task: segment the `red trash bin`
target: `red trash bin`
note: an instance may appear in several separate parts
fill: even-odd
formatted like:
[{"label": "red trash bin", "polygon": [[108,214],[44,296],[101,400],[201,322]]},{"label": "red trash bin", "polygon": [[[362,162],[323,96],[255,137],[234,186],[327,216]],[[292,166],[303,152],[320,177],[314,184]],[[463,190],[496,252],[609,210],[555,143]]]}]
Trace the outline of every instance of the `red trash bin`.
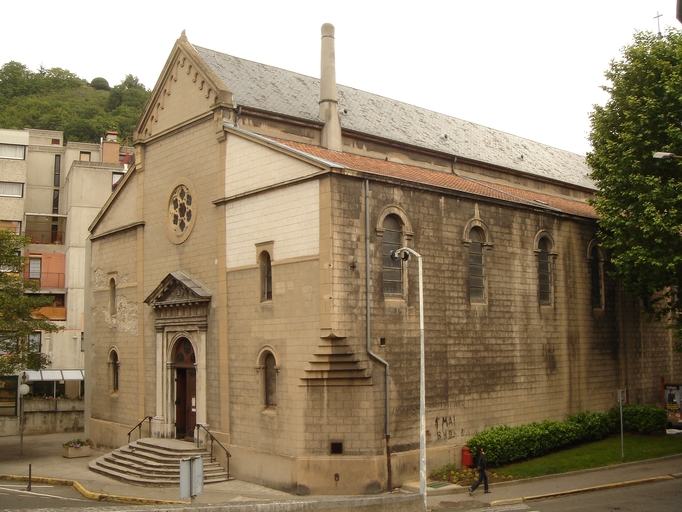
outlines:
[{"label": "red trash bin", "polygon": [[468,446],[467,447],[466,445],[462,447],[462,467],[472,467],[473,465],[473,457]]}]

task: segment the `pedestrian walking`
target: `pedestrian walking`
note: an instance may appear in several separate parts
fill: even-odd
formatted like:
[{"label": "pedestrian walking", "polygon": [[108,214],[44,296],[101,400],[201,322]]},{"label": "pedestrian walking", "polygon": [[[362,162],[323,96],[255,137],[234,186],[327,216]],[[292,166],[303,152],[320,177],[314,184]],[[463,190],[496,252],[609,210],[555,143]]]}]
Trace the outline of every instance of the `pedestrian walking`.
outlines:
[{"label": "pedestrian walking", "polygon": [[483,481],[484,484],[484,493],[490,493],[489,488],[488,477],[486,472],[487,468],[487,463],[485,455],[485,451],[483,447],[479,445],[477,448],[477,468],[479,475],[478,481],[470,487],[468,491],[470,496],[472,496],[474,491],[475,491]]}]

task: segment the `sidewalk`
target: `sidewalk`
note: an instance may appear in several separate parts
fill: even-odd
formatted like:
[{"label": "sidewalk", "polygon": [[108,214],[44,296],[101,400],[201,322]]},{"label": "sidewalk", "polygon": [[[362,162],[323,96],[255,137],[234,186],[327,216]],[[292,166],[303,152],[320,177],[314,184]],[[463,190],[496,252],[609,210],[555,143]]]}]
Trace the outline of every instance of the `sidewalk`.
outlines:
[{"label": "sidewalk", "polygon": [[[78,436],[78,432],[24,436],[23,443],[23,456],[20,456],[20,436],[0,437],[0,475],[8,475],[28,477],[30,463],[33,480],[39,477],[77,481],[83,489],[77,489],[87,497],[98,500],[101,494],[131,499],[117,500],[127,503],[153,503],[164,504],[183,503],[187,504],[191,500],[180,500],[179,488],[137,486],[114,480],[89,470],[88,462],[101,456],[106,452],[92,450],[89,457],[69,459],[62,457],[61,450],[62,444]],[[300,499],[300,497],[257,485],[234,480],[204,486],[204,493],[195,499],[195,503],[202,504],[235,501]]]},{"label": "sidewalk", "polygon": [[[23,456],[20,456],[20,436],[0,437],[0,478],[11,476],[28,477],[30,464],[34,483],[42,477],[52,478],[54,483],[60,483],[56,479],[78,482],[77,489],[85,496],[94,499],[105,497],[118,497],[117,501],[133,504],[189,504],[189,500],[179,500],[179,489],[164,487],[149,487],[126,484],[88,470],[88,462],[104,454],[93,449],[90,457],[68,459],[61,456],[61,445],[78,435],[71,433],[24,436],[23,445]],[[482,506],[519,503],[543,496],[571,492],[581,492],[606,486],[634,485],[655,479],[682,478],[682,454],[663,458],[539,478],[491,484],[491,493],[484,495],[482,487],[470,498],[465,487],[449,485],[441,488],[427,488],[427,503],[430,508],[452,508],[457,502],[468,501],[477,503]],[[204,486],[204,493],[195,499],[195,504],[258,501],[282,502],[287,501],[300,501],[304,498],[254,484],[234,480]],[[419,493],[419,482],[403,485],[403,490]],[[331,501],[339,497],[328,497]]]},{"label": "sidewalk", "polygon": [[[490,486],[491,493],[485,494],[482,485],[470,498],[468,488],[451,485],[435,489],[427,488],[427,505],[436,509],[442,504],[443,508],[452,508],[453,502],[476,501],[482,506],[520,503],[568,493],[587,492],[607,488],[628,485],[636,485],[663,479],[682,478],[682,454],[667,457],[586,470],[543,477],[492,484]],[[419,481],[403,487],[419,493]]]}]

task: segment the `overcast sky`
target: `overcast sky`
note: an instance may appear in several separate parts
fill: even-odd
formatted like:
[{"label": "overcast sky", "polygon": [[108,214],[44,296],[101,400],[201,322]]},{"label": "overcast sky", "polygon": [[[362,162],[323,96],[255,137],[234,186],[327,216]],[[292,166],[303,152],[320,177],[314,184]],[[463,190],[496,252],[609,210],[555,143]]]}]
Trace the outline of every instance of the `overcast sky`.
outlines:
[{"label": "overcast sky", "polygon": [[620,49],[631,43],[635,30],[657,32],[671,26],[682,28],[675,18],[676,0],[440,0],[401,1],[368,0],[358,1],[292,0],[165,2],[141,0],[134,2],[68,0],[63,2],[36,0],[28,3],[11,0],[3,2],[3,27],[0,33],[0,65],[15,60],[36,72],[40,66],[64,68],[87,80],[104,76],[112,86],[121,82],[127,73],[137,76],[149,89],[154,86],[174,43],[184,29],[192,44],[319,78],[320,28],[326,21],[336,26],[337,81],[344,85],[382,95],[584,155],[588,151],[589,113],[595,103],[604,104],[607,95],[599,88],[606,83],[604,73],[612,59],[620,59]]}]

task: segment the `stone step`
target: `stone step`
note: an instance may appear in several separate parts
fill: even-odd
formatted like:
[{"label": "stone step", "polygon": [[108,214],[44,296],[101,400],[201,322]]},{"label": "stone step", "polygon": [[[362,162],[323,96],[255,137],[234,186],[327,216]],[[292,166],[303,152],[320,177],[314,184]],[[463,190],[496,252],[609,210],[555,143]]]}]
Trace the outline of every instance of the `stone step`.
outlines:
[{"label": "stone step", "polygon": [[[176,463],[159,463],[145,459],[141,457],[136,457],[119,451],[115,451],[103,456],[108,463],[126,466],[146,471],[153,474],[166,474],[177,475],[179,471],[179,461]],[[209,462],[204,458],[204,474],[222,473],[225,470],[216,462]]]},{"label": "stone step", "polygon": [[89,467],[93,471],[115,479],[139,485],[154,486],[174,486],[179,485],[180,463],[181,459],[198,456],[203,457],[204,480],[205,484],[227,481],[231,478],[218,462],[210,462],[210,454],[204,448],[198,448],[191,443],[173,439],[157,439],[145,438],[136,441],[102,456],[90,462]]}]

